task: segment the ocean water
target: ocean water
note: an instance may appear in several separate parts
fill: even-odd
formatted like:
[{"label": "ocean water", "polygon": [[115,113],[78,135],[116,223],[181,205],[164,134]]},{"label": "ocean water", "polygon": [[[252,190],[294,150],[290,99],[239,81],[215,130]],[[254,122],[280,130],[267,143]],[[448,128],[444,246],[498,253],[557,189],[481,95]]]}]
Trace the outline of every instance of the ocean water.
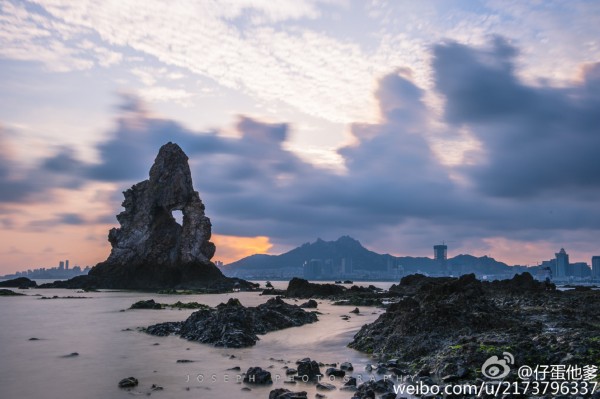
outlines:
[{"label": "ocean water", "polygon": [[[187,302],[194,301],[214,306],[235,296],[246,306],[257,306],[271,297],[247,292],[210,295],[163,295],[124,291],[105,291],[88,293],[59,289],[16,290],[28,295],[16,297],[0,297],[0,398],[43,398],[47,399],[82,398],[128,398],[135,395],[170,398],[267,398],[271,389],[282,387],[295,391],[306,390],[311,398],[317,392],[313,383],[284,384],[285,366],[294,367],[297,359],[307,357],[325,363],[351,361],[355,369],[354,375],[369,379],[363,368],[372,361],[369,356],[346,347],[360,327],[375,320],[382,310],[364,307],[359,315],[352,314],[349,321],[341,320],[353,307],[332,305],[327,301],[319,301],[320,320],[316,323],[265,334],[254,347],[240,349],[218,348],[185,340],[175,336],[155,338],[136,329],[159,322],[184,320],[194,310],[122,310],[139,300],[152,299],[162,303]],[[240,372],[227,370],[237,365],[243,372],[255,365],[271,371],[275,383],[267,387],[247,385],[238,382]],[[130,376],[136,377],[140,384],[130,392],[116,387],[121,379]],[[336,391],[322,392],[329,398],[351,398],[352,392]],[[36,293],[45,296],[79,296],[88,298],[40,300]],[[276,288],[285,288],[288,282],[272,282]],[[163,386],[164,391],[151,391],[152,384]],[[177,360],[192,360],[188,363],[177,363]],[[339,378],[333,385],[342,386]],[[250,391],[241,390],[245,386],[251,387]],[[66,357],[76,351],[78,356]],[[387,288],[388,283],[376,284]]]}]

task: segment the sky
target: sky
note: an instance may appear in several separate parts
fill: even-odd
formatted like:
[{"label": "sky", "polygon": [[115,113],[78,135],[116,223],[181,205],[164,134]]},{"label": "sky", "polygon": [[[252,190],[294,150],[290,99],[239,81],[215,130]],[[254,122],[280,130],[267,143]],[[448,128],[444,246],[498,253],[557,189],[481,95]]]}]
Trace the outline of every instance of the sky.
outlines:
[{"label": "sky", "polygon": [[107,235],[121,209],[122,191],[145,178],[161,144],[176,141],[189,156],[194,182],[212,222],[217,259],[227,263],[254,253],[280,253],[319,238],[330,240],[349,234],[374,251],[396,255],[432,256],[432,245],[446,242],[450,257],[462,253],[491,256],[510,264],[535,265],[564,247],[574,261],[587,261],[600,250],[600,1],[507,1],[435,0],[409,1],[296,0],[166,1],[155,0],[89,1],[45,0],[0,2],[0,274],[36,267],[56,266],[61,259],[84,267],[104,260],[110,251]]}]

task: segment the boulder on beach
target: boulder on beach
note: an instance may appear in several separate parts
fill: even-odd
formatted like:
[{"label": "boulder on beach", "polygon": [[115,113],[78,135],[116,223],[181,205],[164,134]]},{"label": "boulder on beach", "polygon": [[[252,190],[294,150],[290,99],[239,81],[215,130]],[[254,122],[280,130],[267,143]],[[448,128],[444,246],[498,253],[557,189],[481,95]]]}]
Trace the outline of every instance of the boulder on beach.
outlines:
[{"label": "boulder on beach", "polygon": [[171,334],[176,334],[186,339],[203,343],[209,343],[217,346],[238,348],[255,345],[259,339],[257,335],[265,334],[269,332],[316,322],[318,319],[316,313],[308,312],[296,305],[289,304],[283,301],[281,297],[275,297],[270,299],[265,303],[255,307],[244,307],[237,298],[230,298],[227,303],[221,304],[214,308],[204,308],[193,313],[183,322],[162,323],[148,327],[144,330],[149,334],[163,336]]}]

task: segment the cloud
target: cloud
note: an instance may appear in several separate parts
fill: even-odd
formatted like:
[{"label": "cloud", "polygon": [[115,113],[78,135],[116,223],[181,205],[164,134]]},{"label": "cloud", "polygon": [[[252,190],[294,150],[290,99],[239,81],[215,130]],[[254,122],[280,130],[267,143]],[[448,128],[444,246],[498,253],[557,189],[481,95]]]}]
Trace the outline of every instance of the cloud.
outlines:
[{"label": "cloud", "polygon": [[600,157],[596,154],[600,144],[600,116],[597,111],[600,107],[598,64],[587,66],[581,83],[567,87],[554,87],[547,84],[529,85],[520,81],[516,74],[515,60],[518,50],[500,38],[495,38],[488,47],[474,48],[453,42],[434,46],[434,63],[436,88],[446,99],[445,118],[453,127],[467,126],[482,145],[481,162],[462,168],[481,192],[487,195],[513,198],[534,197],[597,198],[600,193]]},{"label": "cloud", "polygon": [[[323,6],[318,1],[255,1],[168,3],[157,1],[136,1],[105,3],[90,1],[72,2],[57,0],[33,1],[36,7],[15,6],[8,2],[9,11],[18,8],[22,17],[7,21],[5,57],[33,60],[37,57],[47,65],[55,65],[54,70],[87,69],[95,65],[108,66],[119,62],[122,49],[156,59],[160,64],[208,78],[225,88],[235,90],[271,104],[284,103],[303,113],[330,121],[346,123],[356,120],[374,120],[374,104],[369,94],[373,88],[373,78],[388,68],[371,59],[372,54],[351,41],[340,40],[321,31],[303,27],[299,22],[321,17],[323,7],[337,8],[334,1]],[[60,47],[60,56],[53,60],[43,47],[50,37]],[[61,40],[66,34],[79,40],[80,46],[73,46],[69,40]],[[33,31],[22,38],[17,37],[15,30]],[[16,54],[8,47],[27,49]],[[288,28],[282,22],[295,25]]]},{"label": "cloud", "polygon": [[[69,148],[61,148],[36,164],[39,172],[13,173],[7,157],[0,158],[0,185],[16,184],[11,201],[58,187],[73,187],[95,181],[116,183],[123,189],[145,178],[160,146],[169,141],[177,142],[188,155],[195,185],[205,203],[216,234],[239,237],[269,237],[269,243],[277,246],[294,245],[320,236],[328,239],[348,233],[368,244],[384,243],[398,252],[412,253],[440,240],[454,240],[456,247],[505,248],[513,241],[559,243],[598,232],[600,213],[596,204],[600,196],[600,171],[594,151],[600,147],[598,131],[599,79],[599,64],[586,65],[579,83],[559,88],[546,84],[531,85],[519,80],[515,59],[520,51],[502,38],[493,38],[486,46],[473,47],[451,41],[432,47],[435,90],[444,97],[443,120],[448,137],[465,128],[481,143],[482,152],[470,162],[451,167],[440,162],[428,141],[437,120],[426,100],[428,91],[415,83],[405,69],[389,73],[380,80],[373,100],[380,106],[378,122],[351,124],[352,143],[339,149],[338,154],[345,164],[342,172],[317,167],[286,148],[294,126],[241,115],[236,122],[237,137],[224,136],[218,131],[194,132],[175,121],[153,115],[136,96],[123,95],[115,126],[97,146],[98,163],[81,162]],[[76,213],[65,212],[50,221],[65,224],[81,222]],[[84,219],[109,222],[105,211],[100,219],[91,217]],[[116,215],[120,195],[113,198]],[[452,178],[458,173],[463,180]]]}]

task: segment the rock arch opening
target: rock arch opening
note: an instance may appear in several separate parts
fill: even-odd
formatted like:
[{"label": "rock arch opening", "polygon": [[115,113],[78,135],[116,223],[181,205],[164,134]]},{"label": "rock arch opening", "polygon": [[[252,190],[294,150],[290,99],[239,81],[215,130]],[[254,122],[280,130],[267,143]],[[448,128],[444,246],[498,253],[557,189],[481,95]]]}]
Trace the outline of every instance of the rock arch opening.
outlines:
[{"label": "rock arch opening", "polygon": [[180,226],[183,226],[183,214],[182,210],[178,210],[176,209],[171,211],[171,215]]}]

